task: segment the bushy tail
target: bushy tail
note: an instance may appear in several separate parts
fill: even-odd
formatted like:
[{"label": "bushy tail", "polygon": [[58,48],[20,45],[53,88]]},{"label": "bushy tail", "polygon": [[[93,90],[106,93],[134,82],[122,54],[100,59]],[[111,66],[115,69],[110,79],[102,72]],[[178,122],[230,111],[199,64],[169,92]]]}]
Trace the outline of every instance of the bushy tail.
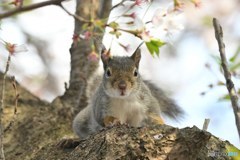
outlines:
[{"label": "bushy tail", "polygon": [[163,113],[164,114],[170,118],[177,120],[178,120],[184,117],[185,113],[184,112],[171,98],[167,97],[163,90],[152,83],[148,81],[144,80],[144,83],[148,86],[151,91],[153,96],[157,99],[160,105],[161,110]]},{"label": "bushy tail", "polygon": [[87,87],[86,90],[86,94],[88,98],[92,97],[96,92],[96,91],[100,85],[102,81],[102,75],[97,71],[93,73],[93,74],[88,81]]}]

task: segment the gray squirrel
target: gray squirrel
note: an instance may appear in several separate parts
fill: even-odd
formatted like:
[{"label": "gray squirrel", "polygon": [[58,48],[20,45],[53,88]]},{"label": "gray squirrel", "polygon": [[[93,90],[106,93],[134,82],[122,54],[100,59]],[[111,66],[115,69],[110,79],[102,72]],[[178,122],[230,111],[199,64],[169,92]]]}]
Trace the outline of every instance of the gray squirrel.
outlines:
[{"label": "gray squirrel", "polygon": [[183,110],[171,99],[165,95],[164,91],[148,81],[143,80],[139,73],[139,64],[141,57],[140,45],[130,57],[124,56],[115,56],[111,57],[108,51],[103,47],[101,54],[101,59],[103,63],[104,70],[104,74],[100,76],[94,75],[88,87],[88,106],[86,107],[78,113],[73,122],[73,131],[81,138],[85,138],[89,135],[95,133],[103,128],[103,127],[116,124],[127,124],[134,127],[139,127],[149,125],[153,123],[158,123],[162,124],[163,122],[160,116],[161,112],[170,118],[177,119],[183,116],[184,114]]}]

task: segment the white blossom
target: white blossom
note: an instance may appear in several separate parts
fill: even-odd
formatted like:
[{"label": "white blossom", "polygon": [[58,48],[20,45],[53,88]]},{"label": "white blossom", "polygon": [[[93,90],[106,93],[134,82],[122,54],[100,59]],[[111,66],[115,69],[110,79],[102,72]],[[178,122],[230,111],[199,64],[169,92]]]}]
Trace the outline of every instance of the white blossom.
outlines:
[{"label": "white blossom", "polygon": [[27,45],[21,44],[23,45],[15,45],[15,46],[14,50],[15,48],[14,53],[24,52],[27,52],[28,50],[26,46]]},{"label": "white blossom", "polygon": [[159,27],[163,29],[164,31],[172,33],[173,32],[177,32],[183,30],[184,28],[182,24],[178,22],[178,19],[179,13],[175,11],[167,9],[162,8],[158,8],[160,9],[157,9],[152,19],[152,23],[154,27]]}]

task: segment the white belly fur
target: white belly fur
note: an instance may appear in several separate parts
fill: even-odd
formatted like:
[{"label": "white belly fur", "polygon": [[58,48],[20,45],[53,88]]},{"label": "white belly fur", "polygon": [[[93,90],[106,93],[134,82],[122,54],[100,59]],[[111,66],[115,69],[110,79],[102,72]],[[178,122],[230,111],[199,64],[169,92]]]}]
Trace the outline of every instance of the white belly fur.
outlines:
[{"label": "white belly fur", "polygon": [[142,105],[144,104],[139,103],[137,98],[131,98],[129,99],[113,99],[110,103],[110,116],[112,116],[120,120],[121,124],[127,123],[128,124],[135,127],[139,127],[142,125],[142,121],[146,118],[146,106]]}]

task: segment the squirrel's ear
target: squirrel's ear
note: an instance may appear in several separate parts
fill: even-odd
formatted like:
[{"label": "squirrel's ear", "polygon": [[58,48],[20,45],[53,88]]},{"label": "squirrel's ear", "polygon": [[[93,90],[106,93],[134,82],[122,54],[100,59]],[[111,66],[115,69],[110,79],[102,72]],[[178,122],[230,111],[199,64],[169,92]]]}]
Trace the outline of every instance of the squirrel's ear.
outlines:
[{"label": "squirrel's ear", "polygon": [[133,59],[137,68],[138,68],[141,57],[141,51],[139,47],[138,47],[131,57],[131,59]]},{"label": "squirrel's ear", "polygon": [[109,61],[111,57],[110,54],[110,50],[106,50],[105,46],[103,45],[102,44],[101,51],[101,59],[103,63],[105,69],[106,67],[107,66]]}]

